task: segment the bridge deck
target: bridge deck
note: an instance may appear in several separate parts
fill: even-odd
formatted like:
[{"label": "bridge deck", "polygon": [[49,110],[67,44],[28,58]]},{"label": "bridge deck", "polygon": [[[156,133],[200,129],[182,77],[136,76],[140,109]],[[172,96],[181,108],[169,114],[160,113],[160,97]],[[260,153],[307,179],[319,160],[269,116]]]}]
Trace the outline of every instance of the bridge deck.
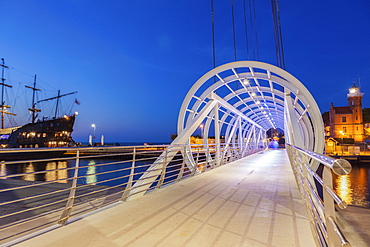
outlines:
[{"label": "bridge deck", "polygon": [[31,239],[16,246],[36,246],[150,246],[315,246],[311,234],[305,210],[291,170],[285,150],[270,150],[262,154],[256,154],[195,177],[161,189],[148,194],[141,198],[114,206]]}]

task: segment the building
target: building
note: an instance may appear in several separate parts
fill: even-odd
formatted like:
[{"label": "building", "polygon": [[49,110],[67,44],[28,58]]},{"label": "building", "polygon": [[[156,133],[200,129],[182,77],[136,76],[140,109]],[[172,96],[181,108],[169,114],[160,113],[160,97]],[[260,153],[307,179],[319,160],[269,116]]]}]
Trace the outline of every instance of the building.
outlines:
[{"label": "building", "polygon": [[360,88],[354,84],[349,90],[349,93],[347,94],[348,102],[348,106],[340,107],[334,107],[334,104],[332,102],[331,105],[329,115],[329,129],[330,133],[329,136],[336,139],[353,139],[357,143],[363,143],[365,138],[364,131],[364,126],[362,108],[362,101],[363,93],[360,92]]}]

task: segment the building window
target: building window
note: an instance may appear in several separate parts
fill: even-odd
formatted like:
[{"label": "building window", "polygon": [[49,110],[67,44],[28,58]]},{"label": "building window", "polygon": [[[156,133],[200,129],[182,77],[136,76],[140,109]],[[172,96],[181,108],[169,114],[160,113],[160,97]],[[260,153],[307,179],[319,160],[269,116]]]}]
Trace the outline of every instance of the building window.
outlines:
[{"label": "building window", "polygon": [[358,120],[358,116],[356,116],[356,120]]},{"label": "building window", "polygon": [[357,132],[358,131],[358,127],[356,127]]},{"label": "building window", "polygon": [[342,122],[346,122],[346,117],[342,117]]},{"label": "building window", "polygon": [[343,127],[343,132],[346,133],[346,127]]}]

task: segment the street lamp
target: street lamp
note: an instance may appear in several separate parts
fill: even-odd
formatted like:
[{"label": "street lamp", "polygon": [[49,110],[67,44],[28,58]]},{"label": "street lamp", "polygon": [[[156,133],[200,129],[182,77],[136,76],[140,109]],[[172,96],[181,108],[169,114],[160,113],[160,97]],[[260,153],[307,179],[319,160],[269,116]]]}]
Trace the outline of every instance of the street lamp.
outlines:
[{"label": "street lamp", "polygon": [[343,147],[344,143],[344,132],[343,131],[339,131],[340,135],[341,133],[342,139],[342,155],[343,157],[344,149],[344,145]]},{"label": "street lamp", "polygon": [[94,125],[93,123],[91,126],[94,130],[93,134],[94,132],[93,137],[93,141],[95,139],[96,127],[95,123]]}]

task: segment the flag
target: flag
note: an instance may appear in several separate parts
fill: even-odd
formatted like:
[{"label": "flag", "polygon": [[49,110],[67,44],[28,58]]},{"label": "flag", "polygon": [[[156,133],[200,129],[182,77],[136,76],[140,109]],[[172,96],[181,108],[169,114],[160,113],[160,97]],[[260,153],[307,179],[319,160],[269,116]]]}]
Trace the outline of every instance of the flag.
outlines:
[{"label": "flag", "polygon": [[79,102],[77,98],[75,98],[75,103],[78,105],[82,104],[80,102],[80,100]]}]

